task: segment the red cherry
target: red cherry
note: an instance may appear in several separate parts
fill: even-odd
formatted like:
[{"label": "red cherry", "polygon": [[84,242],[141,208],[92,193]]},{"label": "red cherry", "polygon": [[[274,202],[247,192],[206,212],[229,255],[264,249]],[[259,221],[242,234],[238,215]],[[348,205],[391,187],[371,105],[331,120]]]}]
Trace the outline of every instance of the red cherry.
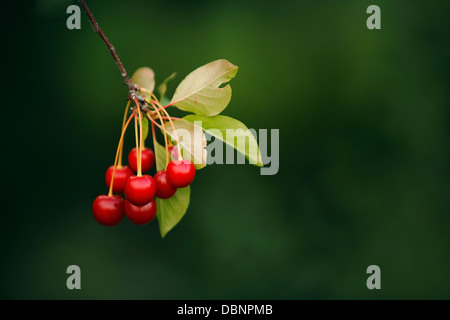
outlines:
[{"label": "red cherry", "polygon": [[[116,168],[114,176],[113,191],[114,193],[119,194],[123,193],[126,181],[127,181],[129,177],[133,175],[133,172],[130,167],[126,166],[122,166],[121,168],[117,167]],[[114,166],[110,166],[107,170],[105,176],[105,182],[108,188],[110,187]]]},{"label": "red cherry", "polygon": [[114,195],[110,197],[105,195],[99,195],[94,201],[92,207],[93,214],[96,221],[102,225],[107,226],[113,226],[119,223],[122,219],[124,215],[124,199],[118,195]]},{"label": "red cherry", "polygon": [[159,198],[163,199],[167,199],[171,197],[175,194],[177,188],[171,185],[168,180],[167,176],[167,172],[164,170],[157,172],[154,177],[154,179],[156,183],[156,196]]},{"label": "red cherry", "polygon": [[156,186],[155,182],[151,176],[147,175],[141,176],[131,176],[126,183],[124,191],[126,197],[129,202],[137,206],[142,206],[150,202],[154,198],[156,191]]},{"label": "red cherry", "polygon": [[[145,147],[142,151],[142,172],[144,172],[148,171],[152,168],[154,164],[155,158],[154,154],[152,150]],[[137,172],[137,150],[139,149],[134,148],[129,152],[128,157],[128,162],[129,166],[133,169],[133,171]]]},{"label": "red cherry", "polygon": [[174,160],[168,163],[167,169],[167,173],[168,179],[171,185],[178,188],[182,188],[187,186],[193,182],[195,175],[195,168],[191,161],[187,160]]},{"label": "red cherry", "polygon": [[130,221],[132,221],[134,224],[141,225],[147,224],[153,220],[156,214],[157,205],[155,199],[146,204],[142,206],[136,206],[132,204],[126,199],[124,203],[125,212]]}]

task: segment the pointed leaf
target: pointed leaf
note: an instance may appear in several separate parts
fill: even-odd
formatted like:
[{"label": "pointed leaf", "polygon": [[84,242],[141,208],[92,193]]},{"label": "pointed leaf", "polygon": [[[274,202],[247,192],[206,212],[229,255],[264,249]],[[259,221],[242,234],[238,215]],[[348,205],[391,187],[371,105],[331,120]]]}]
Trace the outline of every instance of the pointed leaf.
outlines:
[{"label": "pointed leaf", "polygon": [[239,68],[223,58],[212,62],[198,68],[189,74],[178,86],[172,99],[171,104],[182,110],[189,111],[201,115],[206,115],[210,116],[218,114],[226,108],[231,98],[231,88],[229,84],[224,87],[220,88],[220,85],[229,81],[234,78]]},{"label": "pointed leaf", "polygon": [[[201,121],[202,129],[216,138],[223,141],[234,148],[245,156],[250,162],[252,164],[262,167],[263,165],[259,148],[256,140],[254,136],[242,122],[227,116],[218,115],[211,117],[196,115],[189,115],[182,118],[185,120],[193,123],[196,121]],[[241,140],[244,139],[245,143],[240,143],[239,140]],[[218,135],[217,129],[222,134]],[[226,129],[230,130],[228,135]]]},{"label": "pointed leaf", "polygon": [[163,238],[181,219],[182,219],[188,208],[190,199],[190,187],[188,186],[184,188],[177,189],[176,193],[169,199],[156,199],[157,203],[157,217],[159,224],[160,233]]},{"label": "pointed leaf", "polygon": [[[176,72],[174,72],[168,77],[159,85],[157,89],[160,95],[160,102],[162,103],[162,101],[163,101],[165,97],[166,99],[165,95],[167,88],[167,84],[176,76]],[[169,103],[170,101],[166,103],[166,104]],[[161,104],[164,105],[166,105],[165,104]]]},{"label": "pointed leaf", "polygon": [[[190,198],[190,186],[177,190],[174,196],[168,199],[156,199],[157,203],[157,218],[159,223],[159,227],[162,238],[180,221],[188,209]],[[165,168],[165,148],[156,142],[155,149],[155,154],[157,171],[164,170]]]},{"label": "pointed leaf", "polygon": [[[133,75],[131,79],[132,83],[140,86],[144,88],[149,92],[153,92],[155,84],[154,75],[154,71],[150,68],[146,67],[142,67],[138,69],[137,69]],[[143,96],[145,97],[150,96],[150,93],[139,90],[138,93]]]}]

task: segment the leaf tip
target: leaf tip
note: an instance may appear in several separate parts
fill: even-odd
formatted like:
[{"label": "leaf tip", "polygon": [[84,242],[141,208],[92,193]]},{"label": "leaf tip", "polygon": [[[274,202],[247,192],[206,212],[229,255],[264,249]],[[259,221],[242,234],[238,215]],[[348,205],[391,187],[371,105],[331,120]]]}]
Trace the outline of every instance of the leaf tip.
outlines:
[{"label": "leaf tip", "polygon": [[161,230],[160,229],[160,234],[162,239],[164,239],[167,234],[167,232],[165,232]]}]

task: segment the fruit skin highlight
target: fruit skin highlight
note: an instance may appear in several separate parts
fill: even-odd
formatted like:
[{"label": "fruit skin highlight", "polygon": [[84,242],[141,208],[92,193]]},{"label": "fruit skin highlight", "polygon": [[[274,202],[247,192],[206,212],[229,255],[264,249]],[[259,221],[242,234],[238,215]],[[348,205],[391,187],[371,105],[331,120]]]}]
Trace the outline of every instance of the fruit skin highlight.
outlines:
[{"label": "fruit skin highlight", "polygon": [[195,175],[195,168],[191,161],[187,160],[174,160],[168,163],[167,170],[168,179],[171,185],[178,188],[182,188],[187,186],[191,184],[194,179]]},{"label": "fruit skin highlight", "polygon": [[156,197],[163,199],[167,199],[173,196],[176,192],[177,188],[170,184],[170,183],[167,176],[167,171],[163,170],[161,170],[155,174],[154,179],[156,183]]},{"label": "fruit skin highlight", "polygon": [[124,193],[127,200],[132,204],[136,206],[142,206],[150,202],[154,198],[156,191],[156,184],[154,180],[151,176],[147,175],[141,176],[131,176],[125,185]]},{"label": "fruit skin highlight", "polygon": [[125,213],[124,210],[124,199],[117,195],[110,196],[104,195],[99,195],[94,201],[92,206],[92,210],[95,220],[102,225],[107,226],[113,226],[118,224],[123,218]]},{"label": "fruit skin highlight", "polygon": [[[143,148],[142,151],[142,155],[141,168],[142,172],[146,172],[150,170],[153,167],[155,160],[154,152],[151,149],[147,148]],[[134,148],[129,152],[128,157],[128,163],[131,168],[134,172],[137,172],[137,150],[139,149]]]},{"label": "fruit skin highlight", "polygon": [[[130,176],[134,174],[132,170],[129,166],[124,166],[120,167],[116,167],[116,169],[114,175],[113,192],[117,194],[121,194],[124,192],[124,188],[126,183]],[[105,182],[107,187],[109,188],[111,183],[112,175],[114,168],[114,164],[107,169],[105,176]]]},{"label": "fruit skin highlight", "polygon": [[132,204],[127,200],[125,200],[124,205],[125,214],[130,221],[137,225],[144,225],[152,221],[156,215],[157,207],[156,200],[154,199],[143,206],[136,206]]}]

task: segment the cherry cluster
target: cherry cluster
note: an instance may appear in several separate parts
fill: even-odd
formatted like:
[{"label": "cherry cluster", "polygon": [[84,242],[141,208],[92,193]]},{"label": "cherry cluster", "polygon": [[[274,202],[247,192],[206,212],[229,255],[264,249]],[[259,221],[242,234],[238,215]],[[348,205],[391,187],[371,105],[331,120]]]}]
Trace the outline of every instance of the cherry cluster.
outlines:
[{"label": "cherry cluster", "polygon": [[[128,160],[129,166],[114,167],[114,165],[110,166],[106,171],[105,180],[107,186],[111,185],[112,178],[114,173],[113,192],[117,194],[125,194],[125,200],[119,195],[108,196],[106,195],[100,195],[94,200],[92,208],[94,216],[98,223],[107,226],[112,226],[118,224],[125,215],[134,223],[138,225],[143,225],[152,221],[156,214],[156,205],[155,196],[162,199],[167,199],[173,196],[178,188],[182,188],[191,184],[195,176],[195,168],[191,161],[187,160],[173,160],[169,162],[166,170],[158,171],[153,177],[147,174],[139,176],[134,174],[137,170],[137,158],[138,150],[133,147],[128,156]],[[147,172],[153,167],[155,159],[153,151],[145,147],[142,151],[142,171]]]},{"label": "cherry cluster", "polygon": [[[113,226],[119,223],[125,214],[132,223],[139,225],[144,225],[152,221],[156,215],[157,207],[155,197],[162,199],[169,199],[175,194],[178,188],[184,188],[191,184],[195,176],[195,165],[189,160],[183,159],[179,150],[177,157],[177,146],[166,146],[167,157],[166,164],[166,169],[158,171],[153,177],[148,174],[141,174],[149,171],[155,163],[155,155],[152,150],[143,146],[142,131],[140,147],[133,148],[128,155],[128,165],[122,166],[121,162],[123,145],[123,136],[130,120],[135,118],[136,136],[138,142],[137,123],[138,116],[136,110],[122,127],[122,135],[119,144],[115,163],[107,169],[105,176],[105,182],[109,189],[109,195],[99,195],[93,202],[92,209],[95,220],[103,226]],[[168,161],[168,153],[173,154],[172,161]],[[117,162],[119,156],[121,161]],[[142,121],[140,126],[142,130]],[[120,195],[124,195],[125,199]]]}]

